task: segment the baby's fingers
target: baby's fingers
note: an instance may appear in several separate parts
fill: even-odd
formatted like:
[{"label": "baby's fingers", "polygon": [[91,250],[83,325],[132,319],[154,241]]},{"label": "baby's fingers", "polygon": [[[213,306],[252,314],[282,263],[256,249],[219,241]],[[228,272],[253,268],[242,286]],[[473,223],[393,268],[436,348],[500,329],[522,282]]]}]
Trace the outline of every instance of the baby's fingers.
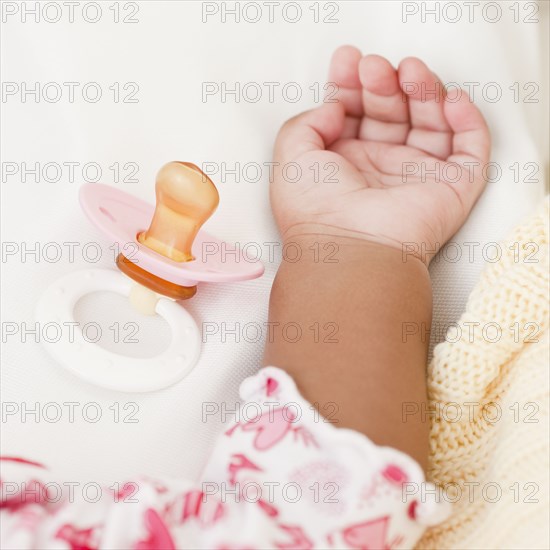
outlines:
[{"label": "baby's fingers", "polygon": [[454,92],[444,101],[444,113],[453,132],[452,153],[447,160],[462,167],[464,176],[453,186],[465,200],[466,204],[471,207],[484,188],[486,168],[490,158],[491,142],[489,129],[484,117],[465,91],[461,90],[459,93]]},{"label": "baby's fingers", "polygon": [[487,163],[489,159],[491,142],[489,130],[486,122],[482,114],[463,89],[457,93],[453,93],[448,97],[444,103],[444,109],[447,120],[454,134],[452,146],[452,155],[468,156],[482,163]]},{"label": "baby's fingers", "polygon": [[282,127],[275,142],[274,155],[275,161],[282,164],[292,162],[305,153],[326,149],[341,136],[344,128],[345,114],[344,107],[339,103],[325,103],[317,108],[300,114],[288,120]]}]

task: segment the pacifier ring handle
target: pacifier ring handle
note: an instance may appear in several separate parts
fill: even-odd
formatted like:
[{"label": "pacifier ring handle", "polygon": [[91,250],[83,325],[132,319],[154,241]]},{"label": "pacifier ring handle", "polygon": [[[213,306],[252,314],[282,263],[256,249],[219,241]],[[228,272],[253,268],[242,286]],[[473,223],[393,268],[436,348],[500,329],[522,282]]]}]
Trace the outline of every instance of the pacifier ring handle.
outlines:
[{"label": "pacifier ring handle", "polygon": [[118,271],[110,269],[89,269],[70,273],[52,283],[41,296],[36,308],[36,320],[42,327],[51,322],[72,324],[74,331],[64,331],[59,339],[45,340],[43,344],[53,358],[63,367],[88,383],[108,389],[125,392],[147,392],[160,390],[178,382],[190,373],[200,357],[201,337],[199,329],[192,317],[180,304],[166,297],[158,297],[154,311],[167,322],[171,331],[170,343],[166,349],[154,357],[133,357],[115,353],[87,339],[74,315],[75,304],[84,296],[97,291],[113,292],[128,298],[135,286],[130,279]]},{"label": "pacifier ring handle", "polygon": [[157,293],[176,300],[186,300],[194,296],[197,291],[197,286],[182,286],[172,282],[163,279],[147,271],[140,267],[134,262],[125,257],[121,252],[116,259],[116,265],[120,271],[138,283]]}]

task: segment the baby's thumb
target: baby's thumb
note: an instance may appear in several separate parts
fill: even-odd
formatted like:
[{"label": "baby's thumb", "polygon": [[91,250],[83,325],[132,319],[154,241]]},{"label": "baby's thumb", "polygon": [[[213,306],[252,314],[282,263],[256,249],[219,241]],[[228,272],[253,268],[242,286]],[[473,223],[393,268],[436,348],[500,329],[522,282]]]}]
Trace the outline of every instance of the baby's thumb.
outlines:
[{"label": "baby's thumb", "polygon": [[330,102],[312,110],[300,114],[290,119],[284,123],[279,132],[275,143],[274,154],[275,161],[283,164],[294,160],[303,154],[311,151],[324,150],[341,136],[344,126],[345,113],[342,104],[338,102]]}]

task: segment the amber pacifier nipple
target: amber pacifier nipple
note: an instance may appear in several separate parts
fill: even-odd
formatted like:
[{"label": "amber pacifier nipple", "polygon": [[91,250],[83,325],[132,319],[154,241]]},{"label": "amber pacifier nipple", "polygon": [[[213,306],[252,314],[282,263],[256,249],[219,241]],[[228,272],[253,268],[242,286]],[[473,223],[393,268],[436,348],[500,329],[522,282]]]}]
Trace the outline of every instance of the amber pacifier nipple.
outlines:
[{"label": "amber pacifier nipple", "polygon": [[182,262],[192,260],[191,248],[198,231],[203,224],[212,214],[218,206],[219,198],[218,192],[213,182],[194,164],[182,162],[170,162],[161,168],[156,178],[156,205],[154,215],[149,229],[138,236],[139,242],[161,254],[175,261]]},{"label": "amber pacifier nipple", "polygon": [[[138,242],[152,250],[176,262],[187,262],[193,260],[192,246],[199,229],[217,208],[219,201],[218,192],[213,182],[195,165],[191,163],[174,161],[163,166],[156,177],[156,205],[152,221],[148,229],[137,235]],[[196,293],[196,286],[186,287],[165,280],[143,269],[120,253],[116,262],[120,270],[139,283],[158,293],[177,299],[188,299]]]}]

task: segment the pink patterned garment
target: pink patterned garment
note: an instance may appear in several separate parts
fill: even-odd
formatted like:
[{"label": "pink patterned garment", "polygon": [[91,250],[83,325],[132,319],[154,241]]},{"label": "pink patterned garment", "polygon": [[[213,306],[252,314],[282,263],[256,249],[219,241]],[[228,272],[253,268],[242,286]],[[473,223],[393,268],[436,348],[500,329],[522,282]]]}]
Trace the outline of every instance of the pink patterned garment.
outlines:
[{"label": "pink patterned garment", "polygon": [[49,548],[77,550],[113,549],[160,550],[199,548],[223,550],[345,548],[365,550],[385,550],[412,548],[427,526],[441,522],[449,513],[446,502],[436,502],[433,487],[425,483],[423,474],[416,461],[394,449],[376,446],[367,437],[351,430],[336,428],[300,396],[292,379],[280,369],[269,366],[242,383],[240,391],[243,402],[234,424],[221,436],[199,481],[157,481],[142,479],[124,484],[119,490],[105,489],[97,500],[80,494],[52,494],[51,474],[42,465],[18,458],[3,457],[1,486],[1,548]]}]

